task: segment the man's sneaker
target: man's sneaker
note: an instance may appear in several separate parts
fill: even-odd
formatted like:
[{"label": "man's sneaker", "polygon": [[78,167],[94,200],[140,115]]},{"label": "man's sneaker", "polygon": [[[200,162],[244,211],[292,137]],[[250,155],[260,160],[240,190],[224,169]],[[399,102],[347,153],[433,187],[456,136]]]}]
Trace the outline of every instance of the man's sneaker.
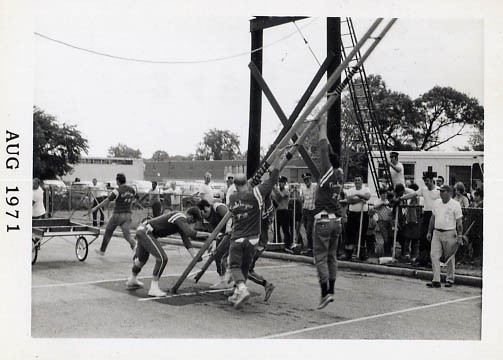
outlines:
[{"label": "man's sneaker", "polygon": [[143,282],[140,281],[135,278],[136,279],[133,279],[129,278],[126,282],[126,286],[128,290],[133,289],[143,288],[144,286]]},{"label": "man's sneaker", "polygon": [[272,293],[275,288],[274,284],[269,282],[264,286],[265,292],[264,301],[268,301],[268,300],[272,294]]},{"label": "man's sneaker", "polygon": [[148,292],[148,295],[152,297],[163,297],[167,295],[167,293],[163,291],[158,288],[152,289],[151,287]]},{"label": "man's sneaker", "polygon": [[444,285],[444,287],[448,287],[448,288],[452,287],[454,283],[449,281]]},{"label": "man's sneaker", "polygon": [[227,280],[220,280],[220,281],[210,286],[210,289],[226,289],[234,287],[232,286],[234,285],[230,285]]},{"label": "man's sneaker", "polygon": [[99,256],[104,256],[105,254],[105,252],[104,252],[99,249],[95,249],[96,254],[101,255]]},{"label": "man's sneaker", "polygon": [[331,294],[328,294],[321,298],[321,299],[319,304],[317,308],[318,310],[322,309],[328,305],[329,303],[334,301],[334,299]]},{"label": "man's sneaker", "polygon": [[439,288],[441,287],[441,283],[439,282],[433,281],[431,282],[426,284],[427,287],[434,288]]},{"label": "man's sneaker", "polygon": [[228,298],[228,302],[234,305],[236,301],[238,296],[237,291],[234,291]]},{"label": "man's sneaker", "polygon": [[237,297],[234,303],[234,308],[236,309],[240,309],[246,303],[249,298],[250,294],[247,288],[245,287],[241,289],[242,290],[236,289]]}]

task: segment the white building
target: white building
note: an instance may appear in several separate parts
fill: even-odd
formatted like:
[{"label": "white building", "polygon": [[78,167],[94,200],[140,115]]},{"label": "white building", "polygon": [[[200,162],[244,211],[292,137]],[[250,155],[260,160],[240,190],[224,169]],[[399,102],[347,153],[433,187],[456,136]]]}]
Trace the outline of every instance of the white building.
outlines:
[{"label": "white building", "polygon": [[143,159],[123,158],[91,157],[82,157],[79,163],[74,165],[74,169],[68,174],[62,177],[62,180],[66,182],[73,182],[75,178],[79,178],[83,181],[89,181],[95,178],[99,181],[107,181],[114,180],[117,173],[122,173],[125,175],[128,182],[135,180],[143,180],[145,167]]},{"label": "white building", "polygon": [[[424,186],[422,178],[424,172],[432,172],[434,177],[441,176],[445,179],[446,184],[452,185],[460,181],[464,183],[467,192],[471,192],[475,188],[480,188],[483,181],[483,151],[458,151],[452,152],[430,151],[398,151],[399,155],[398,161],[403,163],[405,179],[413,181],[421,187]],[[368,173],[368,185],[372,193],[376,192],[372,179],[369,166]],[[383,165],[379,163],[379,179],[383,179]],[[374,152],[375,156],[378,156],[378,152]],[[389,160],[389,151],[387,153]]]}]

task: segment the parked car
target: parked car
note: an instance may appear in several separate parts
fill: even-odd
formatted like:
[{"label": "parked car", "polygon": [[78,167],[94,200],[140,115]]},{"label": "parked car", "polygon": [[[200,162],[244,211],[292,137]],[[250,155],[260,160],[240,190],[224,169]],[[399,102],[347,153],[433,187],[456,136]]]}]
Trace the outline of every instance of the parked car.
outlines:
[{"label": "parked car", "polygon": [[135,189],[138,200],[141,200],[141,205],[144,206],[148,206],[149,198],[148,194],[149,192],[152,188],[152,183],[151,181],[139,180],[134,180],[128,184],[133,187]]},{"label": "parked car", "polygon": [[89,196],[89,190],[93,185],[91,181],[82,181],[78,182],[72,182],[70,189],[71,203],[72,209],[88,209],[92,203],[92,202]]},{"label": "parked car", "polygon": [[43,181],[44,183],[44,187],[50,187],[50,188],[54,195],[65,197],[67,196],[68,190],[66,185],[63,181],[55,179],[48,179]]}]

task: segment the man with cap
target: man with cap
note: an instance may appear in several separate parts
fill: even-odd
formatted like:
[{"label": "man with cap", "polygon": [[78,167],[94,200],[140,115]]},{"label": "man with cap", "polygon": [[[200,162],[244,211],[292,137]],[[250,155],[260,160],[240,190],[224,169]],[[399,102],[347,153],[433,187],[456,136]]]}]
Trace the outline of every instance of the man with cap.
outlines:
[{"label": "man with cap", "polygon": [[290,234],[290,229],[291,221],[290,212],[288,207],[290,194],[288,190],[285,187],[288,179],[284,176],[280,176],[278,182],[279,187],[274,189],[272,193],[273,200],[276,202],[277,206],[276,210],[277,228],[275,229],[277,236],[279,242],[282,242],[280,228],[283,233],[285,250],[291,251],[292,241]]},{"label": "man with cap", "polygon": [[307,242],[306,247],[307,248],[303,255],[312,256],[313,246],[313,230],[315,210],[315,199],[316,187],[312,183],[312,177],[309,172],[302,174],[302,178],[304,182],[305,186],[301,186],[301,196],[303,201],[302,212],[302,223],[306,231]]},{"label": "man with cap", "polygon": [[450,186],[445,184],[440,187],[440,195],[441,199],[437,199],[434,203],[427,236],[428,241],[431,241],[431,250],[430,254],[431,258],[433,274],[433,279],[431,283],[427,283],[427,286],[436,288],[440,287],[440,259],[443,255],[446,262],[446,283],[445,287],[451,287],[454,283],[455,259],[456,248],[463,243],[463,235],[462,212],[460,204],[453,199],[451,194],[452,190]]},{"label": "man with cap", "polygon": [[332,151],[327,135],[327,119],[325,117],[320,120],[319,138],[319,142],[321,166],[321,175],[316,192],[315,201],[315,206],[313,244],[313,253],[317,271],[321,292],[321,298],[317,309],[321,309],[327,306],[329,303],[334,301],[334,287],[336,278],[337,266],[336,260],[337,246],[341,231],[341,206],[339,202],[343,183],[343,172],[340,166],[339,157]]},{"label": "man with cap", "polygon": [[391,178],[393,186],[395,186],[398,184],[403,184],[405,187],[404,169],[403,164],[398,161],[398,152],[392,151],[390,154],[390,159],[389,163],[390,167],[389,169],[391,174]]}]

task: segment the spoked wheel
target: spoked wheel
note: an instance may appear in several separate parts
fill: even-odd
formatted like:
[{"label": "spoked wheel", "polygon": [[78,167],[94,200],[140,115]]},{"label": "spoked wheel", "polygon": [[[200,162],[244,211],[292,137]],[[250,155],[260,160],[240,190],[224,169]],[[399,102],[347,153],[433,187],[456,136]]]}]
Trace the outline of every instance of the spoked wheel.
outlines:
[{"label": "spoked wheel", "polygon": [[85,237],[83,236],[78,237],[78,238],[76,242],[75,249],[76,256],[79,261],[83,261],[87,258],[88,252],[88,243]]},{"label": "spoked wheel", "polygon": [[31,263],[32,265],[36,262],[39,248],[39,245],[37,239],[33,238],[32,239],[32,261]]}]

